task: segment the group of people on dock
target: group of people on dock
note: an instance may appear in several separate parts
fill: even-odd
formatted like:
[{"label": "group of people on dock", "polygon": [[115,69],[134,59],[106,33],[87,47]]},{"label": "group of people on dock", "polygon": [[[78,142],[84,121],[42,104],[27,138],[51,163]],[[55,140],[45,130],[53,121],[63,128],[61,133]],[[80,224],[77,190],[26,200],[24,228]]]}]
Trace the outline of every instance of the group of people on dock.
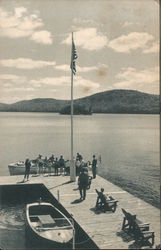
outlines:
[{"label": "group of people on dock", "polygon": [[43,160],[42,155],[39,155],[37,159],[36,158],[37,172],[39,174],[47,173],[51,174],[52,172],[56,175],[62,175],[64,173],[65,176],[66,174],[66,162],[69,160],[65,161],[62,154],[59,159],[52,154],[51,157],[47,158],[46,156]]},{"label": "group of people on dock", "polygon": [[[90,187],[92,179],[96,179],[97,160],[95,155],[93,155],[93,158],[91,163],[90,161],[86,162],[84,161],[82,155],[78,152],[76,156],[75,163],[76,174],[78,177],[78,187],[80,195],[80,200],[85,200],[86,198],[86,192]],[[37,169],[38,174],[44,173],[44,169],[49,171],[46,172],[51,173],[51,168],[55,169],[54,170],[54,173],[56,176],[61,175],[65,175],[69,174],[70,170],[70,166],[66,166],[66,162],[69,162],[69,160],[65,161],[62,155],[61,155],[59,159],[52,154],[49,158],[45,157],[43,160],[42,155],[39,155],[36,160],[34,160],[38,170]],[[101,191],[96,190],[96,191],[98,195],[96,204],[96,208],[101,207],[104,211],[107,203],[107,197],[104,193],[104,189],[102,188],[101,187]],[[25,173],[24,180],[29,178],[31,164],[29,159],[26,159],[25,166]],[[89,168],[91,168],[92,172],[92,176],[89,175]],[[100,158],[99,161],[101,160]]]},{"label": "group of people on dock", "polygon": [[[31,166],[31,162],[37,170],[37,175],[48,173],[49,175],[53,174],[57,176],[60,175],[69,175],[70,173],[70,161],[64,159],[63,155],[60,155],[59,159],[52,154],[49,158],[45,157],[43,159],[42,155],[39,154],[37,158],[36,159],[31,161],[28,159],[26,159],[25,164],[25,171],[24,180],[29,179],[30,170]],[[96,178],[96,174],[97,160],[94,154],[93,157],[92,164],[90,161],[86,162],[84,161],[83,156],[79,153],[77,153],[75,160],[75,164],[76,176],[78,176],[82,173],[84,172],[88,173],[88,169],[91,167],[92,169],[93,179]]]}]

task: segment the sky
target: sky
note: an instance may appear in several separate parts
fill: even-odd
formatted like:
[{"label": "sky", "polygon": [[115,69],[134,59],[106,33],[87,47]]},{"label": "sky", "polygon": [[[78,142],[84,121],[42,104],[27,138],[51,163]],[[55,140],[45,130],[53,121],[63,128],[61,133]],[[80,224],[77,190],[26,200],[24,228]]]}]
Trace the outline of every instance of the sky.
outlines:
[{"label": "sky", "polygon": [[74,98],[78,98],[107,90],[120,89],[130,89],[159,95],[159,5],[157,0],[47,0],[0,0],[0,103],[13,103],[22,100],[27,100],[35,98],[43,98],[70,99],[71,73],[70,67],[71,55],[71,31],[74,35],[74,40],[78,57],[76,61],[76,74],[74,77]]}]

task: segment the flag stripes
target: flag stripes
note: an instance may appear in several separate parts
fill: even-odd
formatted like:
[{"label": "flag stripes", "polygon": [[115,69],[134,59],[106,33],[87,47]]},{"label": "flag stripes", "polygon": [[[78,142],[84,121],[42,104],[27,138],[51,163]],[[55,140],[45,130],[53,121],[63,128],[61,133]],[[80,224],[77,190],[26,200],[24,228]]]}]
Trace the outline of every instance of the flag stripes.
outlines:
[{"label": "flag stripes", "polygon": [[76,59],[78,58],[77,53],[74,42],[73,37],[72,38],[72,50],[71,59],[71,63],[70,67],[74,75],[76,74]]}]

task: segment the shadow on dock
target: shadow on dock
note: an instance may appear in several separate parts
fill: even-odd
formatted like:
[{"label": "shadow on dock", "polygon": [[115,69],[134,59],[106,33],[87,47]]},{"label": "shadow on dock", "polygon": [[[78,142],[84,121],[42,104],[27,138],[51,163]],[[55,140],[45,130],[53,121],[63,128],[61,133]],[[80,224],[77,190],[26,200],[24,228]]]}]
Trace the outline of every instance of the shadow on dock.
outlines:
[{"label": "shadow on dock", "polygon": [[137,249],[139,250],[144,248],[145,249],[153,249],[152,245],[150,243],[145,244],[145,241],[144,243],[136,241],[135,240],[133,236],[128,233],[128,231],[124,231],[122,230],[116,233],[117,236],[122,238],[123,241],[128,243],[131,242],[131,243],[132,244],[128,245],[128,249],[134,249],[138,250]]},{"label": "shadow on dock", "polygon": [[96,207],[91,208],[89,209],[96,214],[99,214],[97,215],[102,214],[113,214],[113,212],[111,211],[107,211],[109,210],[104,211],[100,209],[96,209]]},{"label": "shadow on dock", "polygon": [[58,187],[72,183],[72,181],[68,181],[66,182],[65,182],[61,184],[54,186],[50,188],[47,189],[50,190]]},{"label": "shadow on dock", "polygon": [[134,237],[126,232],[122,230],[118,232],[115,234],[119,237],[121,237],[124,242],[129,242],[134,240]]},{"label": "shadow on dock", "polygon": [[73,204],[78,204],[82,202],[84,200],[80,199],[75,199],[75,200],[70,203]]}]

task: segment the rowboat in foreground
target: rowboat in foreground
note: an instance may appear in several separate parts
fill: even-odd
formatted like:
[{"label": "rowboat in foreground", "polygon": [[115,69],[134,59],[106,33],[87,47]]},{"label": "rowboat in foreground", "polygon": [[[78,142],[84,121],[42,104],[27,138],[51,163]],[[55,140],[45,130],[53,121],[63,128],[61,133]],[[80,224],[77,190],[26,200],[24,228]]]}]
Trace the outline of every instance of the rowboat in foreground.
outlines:
[{"label": "rowboat in foreground", "polygon": [[31,241],[35,243],[33,244],[38,244],[38,248],[42,248],[45,249],[50,248],[54,249],[58,248],[62,249],[67,248],[72,249],[74,245],[74,228],[71,221],[64,214],[51,204],[50,203],[42,202],[41,203],[37,202],[36,203],[28,204],[26,207],[26,232],[29,237],[29,241]]},{"label": "rowboat in foreground", "polygon": [[[11,176],[12,175],[24,175],[25,171],[25,163],[24,161],[20,161],[16,163],[12,163],[8,165],[9,171]],[[36,174],[38,170],[37,171],[37,167],[35,163],[31,161],[30,173],[32,174]]]}]

